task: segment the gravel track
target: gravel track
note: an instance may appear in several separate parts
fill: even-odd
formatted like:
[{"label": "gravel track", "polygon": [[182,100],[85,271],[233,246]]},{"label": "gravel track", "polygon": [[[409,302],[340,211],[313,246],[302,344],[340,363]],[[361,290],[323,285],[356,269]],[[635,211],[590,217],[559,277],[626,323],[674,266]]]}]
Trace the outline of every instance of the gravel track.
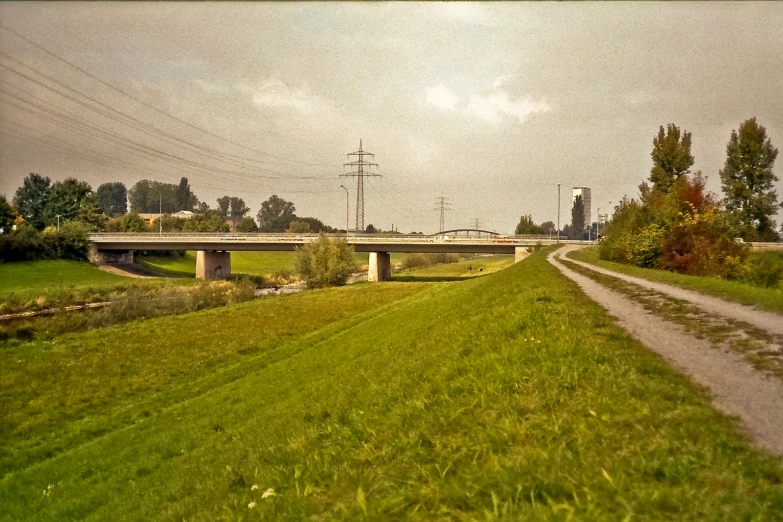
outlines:
[{"label": "gravel track", "polygon": [[713,397],[715,406],[729,414],[738,416],[746,430],[759,446],[777,455],[783,455],[783,381],[760,372],[734,352],[716,349],[707,341],[692,336],[680,325],[664,320],[648,311],[640,304],[604,287],[595,281],[569,269],[557,261],[556,257],[573,249],[566,247],[549,255],[548,260],[568,277],[577,283],[588,296],[617,318],[619,324],[648,348],[660,354],[674,366],[708,389]]},{"label": "gravel track", "polygon": [[[677,287],[619,273],[569,258],[567,260],[590,270],[641,286],[696,305],[706,312],[743,322],[754,326],[774,335],[783,335],[783,316],[775,313],[766,311],[750,306],[729,302],[719,298],[709,296]],[[559,251],[564,254],[583,247],[579,245],[569,245]]]}]

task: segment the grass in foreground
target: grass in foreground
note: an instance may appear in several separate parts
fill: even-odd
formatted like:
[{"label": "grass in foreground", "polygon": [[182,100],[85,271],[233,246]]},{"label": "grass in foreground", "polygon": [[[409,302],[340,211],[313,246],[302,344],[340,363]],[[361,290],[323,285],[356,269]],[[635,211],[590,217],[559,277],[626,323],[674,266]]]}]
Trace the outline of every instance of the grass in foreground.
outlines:
[{"label": "grass in foreground", "polygon": [[590,247],[570,252],[567,257],[621,273],[650,280],[669,284],[747,305],[754,305],[760,308],[779,313],[783,313],[783,289],[763,288],[735,281],[729,281],[717,278],[685,275],[662,270],[645,268],[602,260],[598,257],[598,247]]},{"label": "grass in foreground", "polygon": [[9,263],[0,263],[0,313],[7,313],[32,308],[40,308],[54,305],[101,301],[112,292],[121,291],[132,287],[168,284],[184,284],[188,282],[172,282],[152,279],[146,280],[129,278],[105,272],[86,262],[63,260],[41,260]]},{"label": "grass in foreground", "polygon": [[[180,387],[152,384],[163,407],[144,410],[123,426],[97,423],[89,444],[73,443],[52,450],[52,458],[29,467],[17,461],[16,471],[0,480],[0,502],[7,518],[144,519],[356,519],[673,520],[775,520],[783,513],[783,473],[779,459],[764,457],[749,448],[735,421],[713,410],[706,395],[619,329],[603,310],[545,261],[545,250],[499,273],[448,285],[438,285],[359,316],[352,314],[323,326],[312,325],[309,334],[272,335],[253,326],[264,320],[245,321],[242,328],[223,326],[232,316],[253,315],[254,304],[73,335],[62,344],[33,348],[26,356],[41,361],[55,353],[77,389],[95,370],[78,362],[84,356],[105,357],[107,370],[141,378],[164,359],[186,357],[193,361],[231,344],[222,367],[210,369],[203,381],[184,376]],[[102,383],[102,399],[91,406],[88,392],[79,422],[55,397],[48,405],[22,397],[10,412],[38,415],[47,407],[60,413],[49,425],[54,445],[90,423],[92,407],[122,410],[128,387],[119,381]],[[379,283],[308,294],[340,300],[363,299],[363,288],[424,288],[422,284]],[[39,375],[25,380],[5,379],[4,400],[47,388]],[[308,296],[302,293],[297,319],[337,306],[327,299],[308,309]],[[6,368],[23,354],[9,354],[0,368]],[[163,371],[177,378],[176,364]],[[150,347],[158,351],[156,357],[144,357]],[[123,356],[108,358],[111,350],[119,350]]]}]

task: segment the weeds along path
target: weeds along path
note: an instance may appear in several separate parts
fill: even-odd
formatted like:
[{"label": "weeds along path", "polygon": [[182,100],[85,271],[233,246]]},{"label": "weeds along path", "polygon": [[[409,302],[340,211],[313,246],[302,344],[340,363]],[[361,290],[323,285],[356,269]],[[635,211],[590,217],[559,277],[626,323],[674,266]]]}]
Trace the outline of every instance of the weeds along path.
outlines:
[{"label": "weeds along path", "polygon": [[[749,364],[738,354],[714,349],[709,341],[692,336],[682,326],[662,319],[649,312],[640,304],[618,293],[608,289],[592,279],[577,273],[560,263],[557,258],[574,248],[567,247],[549,254],[549,261],[580,286],[587,295],[618,319],[620,325],[650,349],[658,353],[697,382],[710,390],[715,403],[721,410],[739,417],[743,424],[760,446],[778,455],[783,455],[783,383],[775,378],[769,378]],[[628,278],[632,280],[653,284],[637,278]]]},{"label": "weeds along path", "polygon": [[[696,305],[706,311],[731,319],[744,322],[766,331],[773,335],[783,335],[783,316],[753,307],[731,302],[715,297],[707,296],[703,294],[673,286],[623,274],[569,258],[568,261],[598,273],[606,275],[647,288]],[[585,247],[578,245],[568,245],[559,252],[567,256],[568,252]]]}]

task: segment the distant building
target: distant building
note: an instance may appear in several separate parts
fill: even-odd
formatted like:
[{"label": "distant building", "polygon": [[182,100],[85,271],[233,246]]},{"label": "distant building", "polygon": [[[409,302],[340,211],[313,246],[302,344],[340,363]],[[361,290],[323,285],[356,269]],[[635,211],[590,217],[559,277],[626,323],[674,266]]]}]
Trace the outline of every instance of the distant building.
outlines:
[{"label": "distant building", "polygon": [[[146,222],[148,226],[152,224],[152,222],[158,219],[162,216],[167,214],[153,213],[140,213],[137,215]],[[195,214],[190,211],[182,210],[177,212],[169,215],[173,217],[184,219],[188,219],[192,218]]]},{"label": "distant building", "polygon": [[587,187],[573,187],[572,203],[576,198],[577,196],[581,196],[584,203],[584,222],[586,227],[589,227],[592,223],[591,214],[591,189]]}]

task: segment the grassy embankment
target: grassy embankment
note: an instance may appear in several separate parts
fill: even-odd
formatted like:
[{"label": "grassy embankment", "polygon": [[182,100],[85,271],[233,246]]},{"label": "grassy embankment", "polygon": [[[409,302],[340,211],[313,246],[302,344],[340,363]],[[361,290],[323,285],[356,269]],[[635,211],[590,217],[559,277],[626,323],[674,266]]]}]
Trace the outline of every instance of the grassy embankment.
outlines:
[{"label": "grassy embankment", "polygon": [[[269,277],[281,273],[294,273],[296,269],[296,254],[292,252],[231,252],[232,273],[237,274],[257,275]],[[195,273],[196,259],[195,252],[188,251],[184,257],[159,257],[149,256],[138,258],[146,266],[176,275],[194,277]],[[366,267],[368,263],[368,253],[355,253],[354,258],[357,265]],[[400,263],[406,254],[392,253],[391,257],[392,263]]]},{"label": "grassy embankment", "polygon": [[[453,263],[440,264],[428,267],[403,270],[393,273],[393,281],[420,281],[424,280],[437,281],[457,281],[467,278],[490,274],[513,265],[514,255],[495,255],[493,256],[481,256]],[[473,270],[468,270],[469,266]]]},{"label": "grassy embankment", "polygon": [[187,281],[171,281],[135,279],[104,272],[88,263],[65,260],[42,260],[10,263],[0,263],[0,314],[33,308],[90,302],[103,301],[111,292],[117,292],[140,286],[191,284]]},{"label": "grassy embankment", "polygon": [[[598,257],[598,247],[590,247],[568,253],[568,257],[621,273],[654,281],[673,285],[747,305],[754,305],[767,310],[783,314],[783,289],[764,288],[744,283],[711,277],[690,276],[662,270],[645,268],[602,260]],[[752,253],[752,255],[766,255],[770,253]]]},{"label": "grassy embankment", "polygon": [[12,519],[242,519],[362,518],[563,520],[572,516],[582,520],[776,520],[783,514],[783,471],[779,461],[750,450],[735,421],[713,410],[707,396],[616,326],[609,316],[546,262],[544,250],[502,272],[453,284],[379,283],[298,294],[187,315],[136,322],[0,351],[3,469],[0,490],[1,517]]}]

